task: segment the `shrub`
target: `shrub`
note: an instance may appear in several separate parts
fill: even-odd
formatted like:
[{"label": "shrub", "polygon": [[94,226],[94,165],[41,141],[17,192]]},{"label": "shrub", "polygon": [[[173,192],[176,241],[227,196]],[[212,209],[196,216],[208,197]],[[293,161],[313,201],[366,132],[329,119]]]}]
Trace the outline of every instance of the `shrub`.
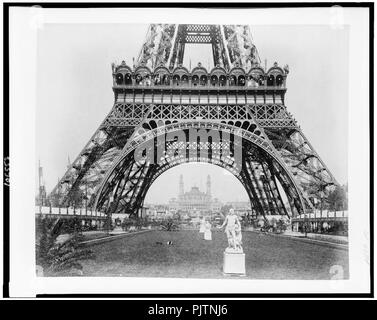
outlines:
[{"label": "shrub", "polygon": [[162,230],[169,231],[177,231],[179,229],[179,225],[172,219],[168,219],[170,220],[165,221],[161,224]]},{"label": "shrub", "polygon": [[69,235],[68,239],[62,242],[57,241],[58,236],[62,234],[62,229],[63,223],[61,219],[41,218],[38,224],[39,229],[37,233],[38,238],[36,242],[36,261],[37,265],[41,265],[46,273],[56,273],[67,272],[75,270],[82,270],[83,268],[79,261],[85,259],[94,258],[93,252],[80,246],[83,237],[79,232],[75,231]]}]

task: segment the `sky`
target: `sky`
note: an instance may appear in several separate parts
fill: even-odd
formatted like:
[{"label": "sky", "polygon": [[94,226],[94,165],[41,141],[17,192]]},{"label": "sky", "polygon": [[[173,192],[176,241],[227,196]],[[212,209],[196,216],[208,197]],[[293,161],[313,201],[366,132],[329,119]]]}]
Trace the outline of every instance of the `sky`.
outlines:
[{"label": "sky", "polygon": [[[67,166],[68,157],[73,161],[112,108],[114,99],[112,89],[111,62],[119,63],[124,60],[131,65],[133,56],[136,60],[147,30],[147,25],[135,24],[45,24],[38,34],[36,142],[37,153],[36,170],[40,159],[43,168],[45,184],[48,192],[56,185],[58,178],[63,176]],[[347,182],[348,89],[348,29],[334,29],[327,26],[251,25],[253,38],[263,64],[266,58],[268,68],[276,61],[282,66],[288,63],[290,71],[287,80],[286,106],[300,125],[305,135],[341,185]],[[184,164],[168,170],[155,181],[147,194],[146,203],[167,202],[169,198],[177,195],[179,175],[183,174],[186,190],[194,184],[204,189],[207,173],[212,176],[213,195],[223,201],[243,200],[247,199],[246,192],[237,179],[219,167],[206,164]],[[185,54],[189,55],[193,68],[199,61],[205,66],[214,66],[207,46],[189,46]],[[189,63],[186,57],[183,62]]]}]

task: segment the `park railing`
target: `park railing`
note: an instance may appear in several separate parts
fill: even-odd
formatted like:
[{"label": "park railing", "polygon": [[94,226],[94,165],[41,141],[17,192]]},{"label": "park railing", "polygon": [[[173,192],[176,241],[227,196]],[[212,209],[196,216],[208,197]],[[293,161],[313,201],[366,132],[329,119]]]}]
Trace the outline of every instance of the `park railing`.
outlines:
[{"label": "park railing", "polygon": [[322,212],[318,211],[317,211],[310,213],[302,214],[298,216],[292,218],[292,222],[302,222],[309,221],[313,222],[320,221],[340,221],[347,222],[348,220],[348,212],[347,210],[341,211],[335,211],[323,210]]},{"label": "park railing", "polygon": [[107,216],[104,212],[94,211],[88,208],[80,208],[62,207],[40,206],[35,206],[35,215],[39,215],[62,216],[67,217],[76,217],[74,216],[85,218],[91,218],[95,219],[99,218],[104,220]]},{"label": "park railing", "polygon": [[334,211],[326,210],[322,210],[322,213],[321,211],[317,211],[310,213],[302,214],[296,217],[297,218],[343,218],[348,217],[348,210],[340,211]]}]

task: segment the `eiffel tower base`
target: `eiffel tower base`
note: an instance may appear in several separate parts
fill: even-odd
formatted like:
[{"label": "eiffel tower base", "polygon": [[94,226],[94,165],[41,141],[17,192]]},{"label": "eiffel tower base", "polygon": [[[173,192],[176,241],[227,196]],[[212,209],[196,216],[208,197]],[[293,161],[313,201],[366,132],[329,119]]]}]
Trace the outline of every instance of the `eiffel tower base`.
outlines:
[{"label": "eiffel tower base", "polygon": [[[324,163],[304,135],[296,121],[285,106],[286,80],[289,70],[288,65],[282,68],[276,63],[269,69],[263,69],[248,26],[233,25],[153,24],[149,29],[140,55],[133,67],[127,65],[125,61],[112,67],[114,102],[113,108],[48,197],[55,207],[86,207],[105,216],[115,213],[128,213],[136,217],[140,217],[146,195],[154,181],[167,170],[182,163],[195,162],[204,162],[219,166],[233,174],[243,185],[248,195],[252,208],[257,216],[277,216],[300,217],[315,210],[338,184]],[[185,43],[212,44],[214,68],[207,71],[200,63],[190,71],[183,66]]]}]

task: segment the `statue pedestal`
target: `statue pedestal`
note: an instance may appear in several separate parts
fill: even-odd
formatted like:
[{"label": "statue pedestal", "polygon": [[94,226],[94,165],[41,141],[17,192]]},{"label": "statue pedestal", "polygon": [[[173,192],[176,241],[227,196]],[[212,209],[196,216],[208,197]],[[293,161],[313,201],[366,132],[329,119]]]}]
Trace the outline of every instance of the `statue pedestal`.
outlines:
[{"label": "statue pedestal", "polygon": [[235,274],[244,275],[246,274],[245,269],[245,254],[243,253],[234,253],[224,252],[223,257],[224,261],[223,262],[223,273],[226,274]]}]

